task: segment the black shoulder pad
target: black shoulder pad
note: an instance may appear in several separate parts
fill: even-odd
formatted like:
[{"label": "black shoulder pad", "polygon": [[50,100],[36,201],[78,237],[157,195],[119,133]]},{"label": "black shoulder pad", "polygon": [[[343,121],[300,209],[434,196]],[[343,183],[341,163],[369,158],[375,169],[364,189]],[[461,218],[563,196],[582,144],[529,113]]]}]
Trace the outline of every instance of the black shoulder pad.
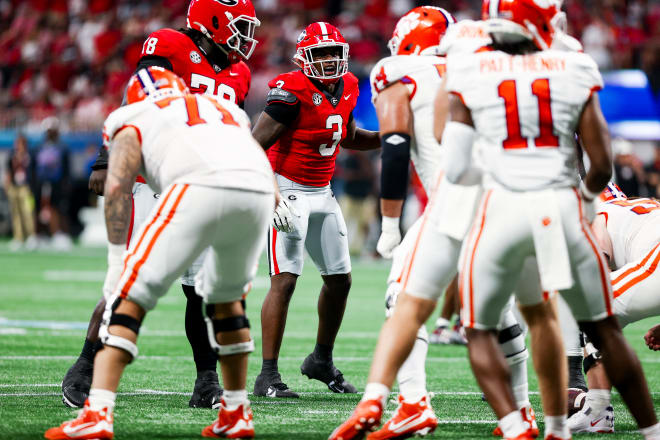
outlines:
[{"label": "black shoulder pad", "polygon": [[267,103],[269,104],[276,101],[281,102],[288,104],[295,104],[298,100],[296,95],[286,90],[279,88],[271,88],[267,96]]},{"label": "black shoulder pad", "polygon": [[141,69],[153,66],[157,66],[162,67],[168,70],[172,71],[173,69],[172,63],[166,58],[161,56],[153,55],[148,55],[143,57],[139,60],[137,65],[136,72]]}]

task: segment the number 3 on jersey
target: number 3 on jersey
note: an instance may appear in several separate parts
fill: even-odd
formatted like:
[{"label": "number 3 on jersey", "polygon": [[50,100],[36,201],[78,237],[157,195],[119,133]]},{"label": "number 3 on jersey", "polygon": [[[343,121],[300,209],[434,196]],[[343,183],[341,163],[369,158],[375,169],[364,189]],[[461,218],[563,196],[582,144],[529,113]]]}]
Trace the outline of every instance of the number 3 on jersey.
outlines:
[{"label": "number 3 on jersey", "polygon": [[321,144],[319,148],[319,152],[321,156],[332,156],[335,151],[337,146],[341,140],[343,132],[343,119],[341,115],[330,115],[326,121],[326,129],[333,129],[332,138],[333,142],[329,147],[328,144]]},{"label": "number 3 on jersey", "polygon": [[[523,137],[521,130],[516,80],[504,80],[498,87],[498,94],[504,100],[505,105],[507,132],[507,137],[503,142],[503,149],[523,149],[528,147],[527,137]],[[553,132],[553,120],[551,110],[551,101],[549,81],[546,77],[545,79],[537,79],[532,82],[531,87],[532,94],[538,99],[539,125],[539,135],[534,139],[535,147],[559,147],[559,139]]]}]

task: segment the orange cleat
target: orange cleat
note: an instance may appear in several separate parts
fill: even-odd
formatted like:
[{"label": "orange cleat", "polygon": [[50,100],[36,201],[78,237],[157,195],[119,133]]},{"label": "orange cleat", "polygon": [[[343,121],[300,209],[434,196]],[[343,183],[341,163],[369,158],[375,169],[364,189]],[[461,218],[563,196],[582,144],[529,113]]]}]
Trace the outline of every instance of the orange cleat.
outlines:
[{"label": "orange cleat", "polygon": [[[525,423],[529,425],[530,432],[533,438],[537,438],[539,434],[539,431],[534,412],[532,406],[528,406],[521,409],[522,418]],[[493,431],[494,436],[502,437],[503,435],[501,429],[498,425]]]},{"label": "orange cleat", "polygon": [[414,403],[406,403],[400,394],[398,398],[399,405],[393,415],[385,424],[381,429],[368,435],[366,440],[380,440],[406,438],[415,435],[420,436],[424,436],[434,431],[438,424],[438,421],[429,402],[427,396]]},{"label": "orange cleat", "polygon": [[372,400],[361,401],[350,416],[349,419],[333,431],[328,440],[345,440],[362,439],[366,433],[375,429],[380,423],[383,411],[382,403],[380,399],[370,399]]},{"label": "orange cleat", "polygon": [[233,410],[228,410],[224,398],[221,399],[220,408],[218,413],[218,417],[213,424],[205,427],[202,431],[202,437],[239,439],[250,438],[254,438],[253,414],[249,402],[243,403]]},{"label": "orange cleat", "polygon": [[536,434],[535,436],[530,428],[528,431],[514,438],[508,438],[504,440],[531,440],[535,439],[537,436]]},{"label": "orange cleat", "polygon": [[72,439],[89,440],[93,439],[104,440],[109,440],[113,439],[113,413],[107,407],[100,411],[95,411],[90,409],[88,400],[86,400],[83,408],[78,413],[78,418],[64,422],[58,427],[50,428],[45,432],[44,437],[50,440],[65,440]]}]

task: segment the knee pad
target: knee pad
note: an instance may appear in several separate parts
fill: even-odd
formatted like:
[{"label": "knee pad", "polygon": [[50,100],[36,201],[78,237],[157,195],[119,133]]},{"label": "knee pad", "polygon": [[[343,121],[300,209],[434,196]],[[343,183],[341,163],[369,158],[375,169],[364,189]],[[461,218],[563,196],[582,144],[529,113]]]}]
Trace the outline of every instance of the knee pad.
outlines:
[{"label": "knee pad", "polygon": [[232,344],[222,345],[218,343],[216,337],[217,333],[235,331],[250,327],[249,321],[245,315],[236,316],[220,319],[213,319],[213,306],[209,305],[205,307],[206,313],[204,317],[206,323],[209,340],[211,348],[220,356],[225,356],[246,353],[251,353],[255,348],[253,340]]},{"label": "knee pad", "polygon": [[525,343],[523,332],[518,323],[514,325],[498,331],[498,342],[509,365],[515,364],[524,360],[527,360],[529,356]]},{"label": "knee pad", "polygon": [[126,351],[131,357],[130,363],[138,356],[138,348],[136,344],[129,340],[120,336],[109,334],[109,326],[113,325],[117,325],[125,327],[132,331],[138,336],[141,323],[142,322],[126,314],[119,314],[115,312],[122,299],[117,296],[112,303],[111,307],[106,309],[103,316],[102,322],[99,329],[99,336],[100,340],[103,345],[111,346]]}]

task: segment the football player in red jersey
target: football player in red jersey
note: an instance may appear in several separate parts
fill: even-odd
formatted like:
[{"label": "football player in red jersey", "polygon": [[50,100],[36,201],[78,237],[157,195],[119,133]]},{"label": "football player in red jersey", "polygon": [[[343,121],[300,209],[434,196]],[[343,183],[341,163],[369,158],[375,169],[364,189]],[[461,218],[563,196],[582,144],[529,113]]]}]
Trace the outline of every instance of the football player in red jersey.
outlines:
[{"label": "football player in red jersey", "polygon": [[294,61],[301,69],[279,75],[271,81],[266,106],[253,130],[254,137],[266,149],[282,194],[282,201],[275,213],[274,226],[269,233],[268,252],[270,266],[271,286],[261,311],[263,365],[254,387],[255,395],[274,397],[299,397],[283,383],[277,368],[277,361],[285,327],[288,305],[303,267],[303,246],[307,251],[322,275],[323,283],[318,302],[319,324],[314,352],[305,359],[301,367],[302,374],[325,383],[335,393],[356,393],[356,388],[345,380],[332,361],[332,350],[342,319],[351,283],[351,267],[344,219],[329,185],[334,169],[339,145],[351,149],[365,150],[379,148],[379,133],[358,129],[352,115],[359,93],[357,77],[348,72],[348,45],[336,27],[323,21],[308,25],[298,38]]},{"label": "football player in red jersey", "polygon": [[[260,25],[250,0],[191,0],[187,14],[187,28],[178,30],[162,29],[154,32],[145,40],[136,70],[152,66],[159,66],[174,72],[183,79],[192,93],[204,93],[216,95],[242,106],[249,90],[251,77],[250,70],[243,60],[248,60],[258,42],[253,38],[256,27]],[[216,370],[217,356],[210,347],[202,314],[201,298],[195,294],[193,279],[203,260],[203,254],[182,277],[182,287],[187,299],[185,323],[186,333],[192,348],[197,371],[197,377],[192,397],[189,403],[190,407],[218,407],[222,392]],[[98,340],[98,329],[105,304],[103,297],[94,310],[81,355],[64,377],[62,387],[64,404],[74,407],[82,407],[90,388],[94,354],[102,346]],[[140,178],[133,189],[134,205],[132,225],[137,229],[157,201],[156,196]],[[97,194],[102,195],[107,168],[107,150],[102,147],[88,184]]]}]

